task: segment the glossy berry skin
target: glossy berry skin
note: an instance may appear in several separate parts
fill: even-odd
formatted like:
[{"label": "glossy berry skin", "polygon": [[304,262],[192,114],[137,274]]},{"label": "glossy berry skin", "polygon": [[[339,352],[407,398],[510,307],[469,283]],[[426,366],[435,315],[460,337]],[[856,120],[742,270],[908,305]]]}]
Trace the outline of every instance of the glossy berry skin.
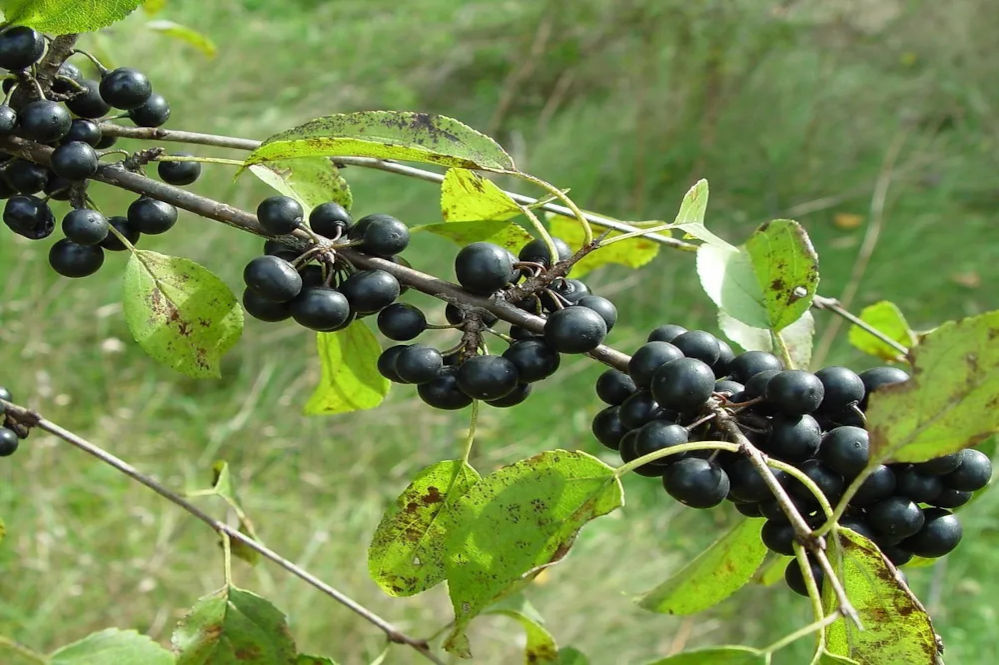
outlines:
[{"label": "glossy berry skin", "polygon": [[298,295],[302,288],[302,280],[300,275],[290,263],[278,257],[267,255],[254,258],[248,263],[243,272],[244,281],[248,287],[260,295],[273,301],[282,302],[289,301]]},{"label": "glossy berry skin", "polygon": [[166,123],[171,114],[171,109],[166,99],[161,95],[157,93],[152,93],[142,105],[128,111],[128,116],[136,126],[145,127],[158,127]]},{"label": "glossy berry skin", "polygon": [[[658,420],[653,420],[639,428],[634,443],[635,458],[687,443],[689,439],[687,429],[681,425]],[[675,454],[650,463],[645,466],[657,466],[663,468],[682,458],[684,454]]]},{"label": "glossy berry skin", "polygon": [[656,328],[650,332],[647,338],[648,342],[657,341],[670,342],[681,334],[687,332],[687,329],[682,326],[675,324],[666,324]]},{"label": "glossy berry skin", "polygon": [[558,310],[549,315],[544,328],[544,336],[547,343],[553,348],[562,353],[584,353],[592,350],[602,343],[607,333],[606,323],[601,315],[591,309],[577,305]]},{"label": "glossy berry skin", "polygon": [[660,405],[668,409],[683,412],[689,412],[700,408],[707,401],[714,389],[715,378],[710,366],[695,358],[681,358],[669,362],[657,369],[653,374],[650,387],[653,396]]},{"label": "glossy berry skin", "polygon": [[16,433],[11,429],[4,427],[0,427],[0,457],[4,457],[12,455],[17,450],[19,443],[19,439]]},{"label": "glossy berry skin", "polygon": [[[832,505],[836,504],[843,492],[845,485],[843,477],[825,466],[821,461],[814,459],[804,461],[799,466],[800,470],[814,482]],[[804,484],[792,479],[789,483],[791,493],[802,501],[809,502],[816,500],[814,496]]]},{"label": "glossy berry skin", "polygon": [[338,203],[330,201],[320,204],[311,211],[309,217],[309,226],[316,233],[327,238],[338,238],[346,236],[352,223],[351,217],[345,208]]},{"label": "glossy berry skin", "polygon": [[659,409],[659,405],[648,390],[643,389],[635,392],[621,404],[619,414],[623,425],[629,429],[634,429],[640,427],[654,418]]},{"label": "glossy berry skin", "polygon": [[358,220],[359,227],[363,229],[358,248],[365,253],[381,257],[388,257],[401,252],[407,248],[410,238],[409,230],[406,225],[397,219],[388,215],[378,214],[369,215]]},{"label": "glossy berry skin", "polygon": [[[128,221],[127,217],[121,216],[113,216],[108,219],[109,226],[112,227],[125,237],[126,240],[134,246],[139,242],[142,233],[137,229]],[[127,247],[113,233],[109,233],[106,237],[99,245],[105,249],[112,251],[126,251]]]},{"label": "glossy berry skin", "polygon": [[405,341],[413,339],[426,330],[427,326],[426,318],[423,312],[415,306],[403,303],[393,303],[380,311],[377,318],[377,325],[381,333],[390,339],[398,341]]},{"label": "glossy berry skin", "polygon": [[13,134],[17,126],[17,113],[13,108],[6,104],[0,105],[0,135],[8,135]]},{"label": "glossy berry skin", "polygon": [[63,218],[61,228],[66,237],[76,243],[84,245],[95,245],[104,240],[109,233],[108,229],[109,225],[107,219],[98,211],[85,208],[79,208],[71,211]]},{"label": "glossy berry skin", "polygon": [[489,242],[476,242],[462,248],[456,256],[454,266],[458,282],[468,291],[481,295],[489,295],[507,285],[514,276],[513,262],[510,253],[505,249]]},{"label": "glossy berry skin", "polygon": [[464,393],[476,399],[489,400],[499,399],[515,389],[519,381],[519,376],[516,366],[509,360],[501,356],[482,355],[469,358],[458,367],[456,376],[459,387]]},{"label": "glossy berry skin", "polygon": [[346,298],[338,291],[329,287],[315,286],[302,289],[290,302],[290,312],[295,321],[304,327],[319,331],[333,331],[341,328],[351,320],[351,310]]},{"label": "glossy berry skin", "polygon": [[688,357],[698,359],[710,366],[717,362],[721,351],[717,338],[708,332],[700,330],[693,330],[685,332],[673,339],[671,343]]},{"label": "glossy berry skin", "polygon": [[954,453],[931,459],[915,465],[920,472],[931,475],[945,475],[954,471],[960,466],[962,459],[960,453]]},{"label": "glossy berry skin", "polygon": [[83,118],[95,119],[105,116],[110,110],[110,105],[104,101],[99,92],[99,84],[91,79],[86,79],[80,82],[83,91],[75,93],[73,97],[66,101],[66,107],[75,114]]},{"label": "glossy berry skin", "polygon": [[28,67],[40,59],[44,51],[45,42],[42,35],[29,27],[21,26],[14,26],[3,31],[0,35],[0,67],[10,70],[20,70]]},{"label": "glossy berry skin", "polygon": [[715,385],[714,392],[718,393],[722,393],[733,396],[742,392],[745,388],[742,384],[732,380],[726,379],[716,380]]},{"label": "glossy berry skin", "polygon": [[938,508],[929,508],[924,510],[924,523],[921,529],[914,535],[903,541],[900,546],[918,556],[933,558],[943,556],[952,551],[959,543],[963,534],[963,530],[959,520],[949,511]]},{"label": "glossy berry skin", "polygon": [[819,408],[827,412],[837,412],[854,403],[860,403],[866,394],[866,390],[860,376],[846,367],[836,366],[830,366],[819,370],[815,375],[823,384],[824,396]]},{"label": "glossy berry skin", "polygon": [[[796,593],[802,596],[808,596],[808,590],[798,561],[796,558],[789,561],[784,574],[785,581],[789,588]],[[819,589],[821,590],[824,577],[824,572],[820,565],[809,558],[809,563],[813,577]]]},{"label": "glossy berry skin", "polygon": [[748,351],[736,356],[729,364],[729,376],[739,382],[745,384],[754,376],[759,373],[767,370],[778,371],[783,370],[783,364],[775,355],[762,351]]},{"label": "glossy berry skin", "polygon": [[906,381],[910,378],[908,373],[896,367],[885,366],[868,369],[859,374],[865,388],[865,395],[860,405],[861,409],[866,409],[870,394],[882,386],[889,385]]},{"label": "glossy berry skin", "polygon": [[[730,498],[742,502],[762,502],[772,500],[773,494],[760,474],[747,457],[740,456],[725,466],[730,482]],[[784,473],[778,470],[773,470],[775,477],[780,481],[784,479]]]},{"label": "glossy berry skin", "polygon": [[[640,456],[637,450],[637,437],[639,430],[632,430],[627,432],[620,442],[619,449],[620,458],[623,463],[630,463]],[[639,475],[646,477],[660,477],[665,473],[667,466],[649,463],[634,468],[634,472]]]},{"label": "glossy berry skin", "polygon": [[44,167],[20,158],[9,161],[4,171],[4,176],[13,189],[23,194],[33,194],[43,189],[47,184],[49,177],[48,170]]},{"label": "glossy berry skin", "polygon": [[787,416],[783,414],[778,414],[773,417],[771,424],[771,431],[764,448],[767,453],[781,460],[794,463],[801,462],[815,455],[819,448],[822,438],[820,426],[812,416],[806,414],[799,416]]},{"label": "glossy berry skin", "polygon": [[471,404],[472,398],[466,395],[458,386],[456,375],[456,367],[446,366],[441,369],[432,381],[418,385],[418,394],[423,401],[433,407],[446,410],[455,410],[460,409]]},{"label": "glossy berry skin", "polygon": [[425,383],[434,379],[443,366],[443,359],[441,353],[435,348],[419,344],[403,347],[398,353],[395,360],[395,372],[403,382],[417,384]]},{"label": "glossy berry skin", "polygon": [[76,183],[55,174],[50,171],[49,176],[43,190],[44,194],[53,200],[69,200],[71,187]]},{"label": "glossy berry skin", "polygon": [[13,396],[9,389],[0,385],[0,399],[10,402],[14,401],[13,400]]},{"label": "glossy berry skin", "polygon": [[19,112],[19,125],[18,134],[24,138],[42,143],[54,143],[63,138],[68,132],[73,119],[66,107],[59,103],[46,100],[38,100],[26,104]]},{"label": "glossy berry skin", "polygon": [[906,497],[917,503],[933,503],[936,498],[943,491],[943,485],[940,476],[924,474],[913,466],[906,466],[896,470],[896,494]]},{"label": "glossy berry skin", "polygon": [[942,477],[944,486],[948,488],[963,491],[973,492],[983,488],[989,483],[992,473],[991,461],[988,456],[975,449],[968,448],[960,451],[961,463],[953,472]]},{"label": "glossy berry skin", "polygon": [[904,497],[894,496],[876,503],[869,507],[867,512],[870,525],[880,536],[893,539],[897,542],[918,532],[924,523],[924,516],[922,511],[914,502]]},{"label": "glossy berry skin", "polygon": [[773,377],[767,384],[765,395],[767,400],[779,410],[789,415],[800,415],[814,412],[820,405],[824,396],[824,389],[822,383],[814,374],[801,370],[783,370]]},{"label": "glossy berry skin", "polygon": [[78,244],[66,238],[58,240],[50,249],[49,256],[50,266],[59,274],[67,277],[76,278],[87,276],[96,272],[102,265],[104,261],[104,251],[100,246]]},{"label": "glossy berry skin", "polygon": [[140,197],[131,203],[127,211],[127,217],[131,225],[142,233],[154,235],[164,233],[173,227],[178,217],[178,211],[173,205],[150,197]]},{"label": "glossy berry skin", "polygon": [[629,375],[615,369],[608,369],[599,376],[596,382],[595,387],[598,398],[610,405],[620,405],[637,390],[637,386]]},{"label": "glossy berry skin", "polygon": [[406,345],[395,345],[386,349],[380,354],[376,364],[378,372],[383,376],[393,382],[398,383],[405,383],[398,375],[396,368],[396,362],[400,353],[408,346]]},{"label": "glossy berry skin", "polygon": [[516,367],[520,383],[532,383],[548,377],[555,373],[560,365],[560,355],[540,338],[533,338],[517,341],[510,345],[502,355]]},{"label": "glossy berry skin", "polygon": [[970,492],[956,490],[949,488],[944,488],[935,498],[931,505],[943,508],[954,508],[959,507],[969,502],[974,495]]},{"label": "glossy berry skin", "polygon": [[878,465],[867,477],[850,501],[851,505],[858,507],[865,507],[887,498],[894,494],[897,482],[894,471],[886,465]]},{"label": "glossy berry skin", "polygon": [[145,104],[152,94],[152,88],[148,79],[143,73],[131,68],[122,67],[105,73],[101,79],[99,88],[101,97],[109,104],[117,109],[128,110],[135,109]]},{"label": "glossy berry skin", "polygon": [[286,320],[291,317],[291,313],[290,302],[277,302],[266,298],[249,289],[245,289],[242,296],[243,305],[248,314],[259,320],[267,322],[274,322]]},{"label": "glossy berry skin", "polygon": [[47,237],[54,230],[55,220],[50,208],[43,200],[33,196],[13,196],[7,200],[3,214],[3,221],[12,231],[29,239],[39,239]]},{"label": "glossy berry skin", "polygon": [[381,270],[375,269],[355,272],[340,285],[340,289],[350,303],[352,310],[360,314],[367,314],[376,312],[392,303],[400,294],[400,288],[399,283],[393,275]]},{"label": "glossy berry skin", "polygon": [[721,378],[729,375],[729,364],[734,360],[735,354],[730,345],[723,340],[716,338],[719,349],[719,354],[718,358],[711,366],[715,373],[716,378]]},{"label": "glossy berry skin", "polygon": [[745,383],[742,397],[746,400],[765,396],[766,388],[772,378],[778,374],[781,370],[763,370],[752,375]]},{"label": "glossy berry skin", "polygon": [[684,357],[683,353],[676,347],[670,343],[658,341],[652,341],[644,344],[636,350],[628,364],[628,372],[636,386],[646,387],[650,385],[654,372],[667,363]]},{"label": "glossy berry skin", "polygon": [[[445,317],[448,322],[454,325],[458,325],[465,320],[465,314],[462,309],[450,302],[445,308]],[[486,310],[478,309],[477,314],[481,317],[482,323],[487,326],[491,326],[499,320],[497,316]],[[513,326],[511,329],[511,336],[515,339],[519,339],[517,330],[524,330]],[[535,335],[529,331],[524,331],[523,337],[533,337]]]},{"label": "glossy berry skin", "polygon": [[620,406],[610,406],[596,413],[591,425],[591,430],[596,439],[603,445],[612,450],[618,450],[622,439],[629,430],[622,424],[619,416]]},{"label": "glossy berry skin", "polygon": [[300,227],[304,218],[304,212],[301,205],[293,198],[280,195],[265,198],[258,206],[256,212],[259,223],[268,232],[275,235],[284,235],[292,232]]},{"label": "glossy berry skin", "polygon": [[501,408],[508,408],[524,402],[530,394],[532,390],[531,384],[520,383],[516,386],[514,390],[502,397],[494,400],[485,400],[485,403],[492,407]]},{"label": "glossy berry skin", "polygon": [[71,181],[80,181],[92,176],[96,173],[98,166],[98,158],[96,152],[92,146],[81,141],[71,141],[56,148],[52,153],[50,168],[58,175]]},{"label": "glossy berry skin", "polygon": [[[200,175],[202,170],[202,165],[198,162],[176,161],[159,161],[157,164],[157,173],[160,179],[169,184],[180,186],[188,185],[196,181]],[[170,154],[176,156],[184,156],[188,157],[192,156],[190,153],[179,152]]]},{"label": "glossy berry skin", "polygon": [[[325,282],[326,277],[323,266],[315,264],[311,264],[303,266],[299,266],[298,270],[302,278],[303,284],[303,289],[309,287],[328,286]],[[275,255],[281,256],[279,253]]]},{"label": "glossy berry skin", "polygon": [[608,332],[612,329],[617,320],[618,314],[616,307],[609,299],[593,295],[585,295],[576,302],[577,305],[589,308],[602,316],[607,327]]},{"label": "glossy berry skin", "polygon": [[829,467],[847,478],[853,478],[866,467],[869,457],[869,439],[868,432],[862,428],[850,426],[840,426],[827,431],[822,440],[818,455],[821,460]]},{"label": "glossy berry skin", "polygon": [[688,506],[696,508],[710,508],[722,502],[728,494],[730,484],[728,477],[719,465],[698,457],[691,457],[676,461],[668,466],[663,477],[663,488],[676,500]]},{"label": "glossy berry skin", "polygon": [[[543,239],[536,239],[531,241],[522,247],[518,254],[518,260],[524,262],[537,263],[549,268],[554,263],[551,259],[551,253]],[[560,261],[565,260],[571,257],[573,253],[569,245],[564,240],[554,237],[552,239],[558,254],[556,261]]]},{"label": "glossy berry skin", "polygon": [[761,531],[761,539],[768,549],[779,554],[793,556],[794,552],[793,545],[794,541],[794,530],[787,518],[768,519],[764,524]]},{"label": "glossy berry skin", "polygon": [[72,119],[71,125],[69,130],[62,140],[64,144],[75,141],[79,141],[95,147],[100,143],[103,137],[102,131],[98,125],[91,120],[80,118]]},{"label": "glossy berry skin", "polygon": [[591,294],[586,284],[579,280],[573,279],[561,279],[553,283],[550,288],[556,294],[560,297],[556,304],[556,298],[549,293],[542,293],[540,296],[540,302],[544,310],[550,312],[559,309],[559,304],[566,303],[570,305],[578,304],[581,299]]}]

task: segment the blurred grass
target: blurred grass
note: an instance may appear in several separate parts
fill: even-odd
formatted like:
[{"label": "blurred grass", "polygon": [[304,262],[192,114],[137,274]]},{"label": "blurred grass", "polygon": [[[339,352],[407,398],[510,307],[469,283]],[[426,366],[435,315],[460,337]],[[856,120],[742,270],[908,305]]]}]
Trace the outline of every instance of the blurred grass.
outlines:
[{"label": "blurred grass", "polygon": [[[405,7],[384,1],[288,2],[171,0],[163,16],[211,34],[221,48],[215,60],[144,28],[142,14],[83,42],[119,63],[143,68],[173,104],[173,128],[260,137],[329,112],[379,108],[425,110],[451,115],[497,137],[525,169],[571,190],[579,205],[624,219],[671,219],[686,188],[701,176],[712,182],[708,223],[736,243],[767,218],[789,216],[804,222],[822,258],[823,294],[838,295],[845,287],[871,215],[872,196],[879,179],[888,185],[881,233],[853,309],[886,297],[895,301],[918,329],[998,306],[997,67],[994,33],[999,6],[987,0],[948,3],[845,0],[825,3],[646,0],[556,2],[416,2]],[[402,387],[376,412],[306,420],[299,412],[317,377],[310,334],[295,327],[250,322],[218,382],[189,381],[154,364],[129,340],[117,301],[124,256],[111,256],[99,275],[80,281],[57,279],[45,264],[48,242],[33,243],[5,234],[0,249],[0,382],[51,418],[97,441],[170,485],[192,491],[209,483],[211,461],[226,458],[264,541],[416,635],[432,634],[451,610],[441,588],[412,599],[387,599],[366,576],[365,547],[382,511],[421,466],[459,454],[466,415],[428,411]],[[161,500],[50,437],[34,435],[18,454],[0,465],[0,512],[9,532],[0,550],[0,633],[46,650],[108,625],[137,628],[164,642],[186,606],[222,583],[221,561],[212,534]],[[585,528],[571,556],[528,592],[561,643],[579,647],[596,663],[639,663],[683,646],[740,641],[761,645],[809,620],[807,603],[782,588],[753,588],[693,620],[641,613],[627,597],[655,585],[723,530],[735,511],[688,511],[665,499],[655,483],[629,476],[627,507]],[[963,513],[967,539],[948,561],[909,573],[912,587],[927,601],[952,663],[993,663],[999,652],[990,637],[999,582],[984,572],[997,563],[997,497],[986,495]],[[543,449],[562,447],[601,453],[587,430],[598,404],[590,386],[601,368],[573,360],[521,407],[484,413],[473,461],[483,472]],[[610,341],[626,351],[639,344],[648,329],[667,320],[714,330],[714,309],[700,293],[689,256],[666,253],[640,272],[610,269],[587,278],[596,291],[614,298],[623,316]],[[330,654],[343,663],[369,663],[384,646],[378,631],[274,568],[236,565],[236,582],[266,595],[288,613],[302,650]],[[199,260],[238,289],[242,266],[261,243],[184,214],[177,229],[142,246]],[[432,186],[349,169],[358,214],[387,211],[415,225],[440,220]],[[472,631],[477,663],[507,663],[520,658],[506,619],[485,618]],[[209,173],[191,189],[251,210],[267,190],[221,171]],[[455,249],[442,241],[420,237],[407,255],[418,268],[447,265]],[[828,359],[864,368],[874,363],[848,349],[841,335]],[[123,210],[130,197],[102,190],[96,196],[107,213]],[[805,663],[802,643],[775,658],[777,663]],[[415,662],[401,648],[388,662]],[[831,321],[818,313],[820,332]]]}]

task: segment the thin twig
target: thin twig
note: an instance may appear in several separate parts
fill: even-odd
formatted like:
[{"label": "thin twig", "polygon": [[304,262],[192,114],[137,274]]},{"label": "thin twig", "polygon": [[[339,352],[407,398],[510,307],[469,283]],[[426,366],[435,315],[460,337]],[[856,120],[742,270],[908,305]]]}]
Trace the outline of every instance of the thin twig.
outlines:
[{"label": "thin twig", "polygon": [[43,430],[84,451],[132,479],[147,487],[209,526],[218,533],[241,543],[275,564],[308,583],[383,631],[390,641],[409,646],[437,665],[445,665],[431,651],[426,641],[408,635],[383,618],[309,572],[236,529],[212,517],[189,501],[118,457],[78,435],[46,419],[36,412],[19,405],[0,400],[8,416],[27,426]]}]

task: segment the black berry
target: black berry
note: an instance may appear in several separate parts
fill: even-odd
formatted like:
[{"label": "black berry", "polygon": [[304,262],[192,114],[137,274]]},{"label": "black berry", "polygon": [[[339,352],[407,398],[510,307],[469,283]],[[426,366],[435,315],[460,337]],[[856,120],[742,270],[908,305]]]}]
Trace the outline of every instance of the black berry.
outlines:
[{"label": "black berry", "polygon": [[340,285],[340,289],[350,303],[352,309],[359,314],[366,314],[376,312],[392,303],[400,294],[400,288],[398,280],[392,275],[382,270],[375,269],[355,272]]},{"label": "black berry", "polygon": [[515,342],[501,355],[515,365],[521,383],[529,383],[541,380],[555,373],[560,364],[560,355],[541,338],[532,338]]},{"label": "black berry", "polygon": [[820,369],[815,375],[822,383],[824,390],[824,396],[819,408],[827,412],[837,412],[845,409],[848,405],[861,402],[866,392],[863,381],[856,373],[846,367],[833,366]]},{"label": "black berry", "polygon": [[[102,117],[110,111],[110,105],[104,101],[99,92],[99,85],[95,80],[87,79],[80,82],[81,91],[76,92],[73,97],[66,102],[66,107],[75,114],[83,118],[97,119]],[[94,147],[105,147],[100,145]]]},{"label": "black berry", "polygon": [[332,288],[320,286],[312,286],[301,290],[290,302],[290,311],[296,322],[305,327],[319,331],[331,331],[340,329],[351,321],[351,308],[343,294]]},{"label": "black berry", "polygon": [[290,263],[278,257],[267,255],[257,257],[248,263],[243,272],[244,281],[248,287],[260,295],[273,301],[282,302],[288,301],[298,295],[302,287],[301,276]]},{"label": "black berry", "polygon": [[728,493],[730,484],[728,477],[719,465],[699,457],[690,457],[676,461],[668,466],[663,477],[663,488],[677,501],[694,508],[710,508],[722,502]]},{"label": "black berry", "polygon": [[19,70],[24,69],[39,60],[43,53],[45,44],[44,37],[38,32],[26,26],[16,26],[5,29],[0,35],[0,67],[10,70]]},{"label": "black berry", "polygon": [[814,412],[819,406],[825,394],[822,382],[813,374],[802,370],[784,370],[773,376],[767,384],[765,394],[767,401],[785,413],[792,415],[800,415]]},{"label": "black berry", "polygon": [[865,395],[860,405],[862,409],[866,409],[870,394],[882,386],[905,382],[910,378],[908,373],[898,368],[886,366],[869,369],[859,374],[865,388]]},{"label": "black berry", "polygon": [[897,542],[918,532],[924,523],[924,516],[922,510],[912,501],[904,497],[894,496],[876,503],[869,507],[867,511],[869,523],[876,532],[886,538],[893,539]]},{"label": "black berry", "polygon": [[563,353],[584,353],[592,350],[602,343],[607,333],[606,323],[601,315],[591,309],[580,306],[571,306],[553,312],[549,315],[544,328],[544,336],[547,343],[556,350]]},{"label": "black berry", "polygon": [[597,440],[605,446],[613,450],[618,450],[622,439],[629,430],[622,424],[619,416],[620,406],[610,406],[598,412],[592,421],[591,430]]},{"label": "black berry", "polygon": [[452,410],[460,409],[471,404],[472,398],[465,394],[458,386],[456,375],[456,368],[452,366],[444,366],[434,379],[418,386],[418,393],[421,399],[429,405],[439,409]]},{"label": "black berry", "polygon": [[17,450],[19,443],[19,438],[13,430],[5,427],[0,427],[0,457],[5,457],[11,455]]},{"label": "black berry", "polygon": [[412,305],[403,303],[393,303],[380,311],[377,318],[377,325],[382,334],[392,340],[403,341],[411,340],[421,334],[427,327],[426,317],[420,309]]},{"label": "black berry", "polygon": [[[142,233],[137,229],[128,221],[127,217],[121,216],[113,216],[108,219],[109,226],[116,230],[133,246],[139,242]],[[113,233],[109,233],[99,245],[105,249],[112,251],[124,251],[129,248]]]},{"label": "black berry", "polygon": [[271,300],[260,295],[247,287],[243,293],[242,300],[244,308],[250,315],[259,320],[267,322],[275,322],[287,319],[291,316],[290,302],[279,302]]},{"label": "black berry", "polygon": [[963,530],[959,520],[949,511],[938,508],[929,508],[924,511],[924,523],[919,531],[902,542],[900,546],[918,556],[933,558],[946,555],[956,547],[962,538]]},{"label": "black berry", "polygon": [[327,238],[339,238],[346,235],[352,222],[349,214],[345,208],[336,202],[326,202],[314,207],[309,216],[309,226],[316,233]]},{"label": "black berry", "polygon": [[66,237],[79,244],[86,245],[95,245],[104,240],[109,233],[108,229],[109,225],[107,219],[98,211],[85,208],[79,208],[71,211],[63,218],[61,228]]},{"label": "black berry", "polygon": [[[202,166],[200,162],[184,161],[159,161],[157,164],[157,174],[165,183],[181,186],[190,184],[196,181],[201,174]],[[178,152],[169,155],[188,157],[192,156],[190,153]]]},{"label": "black berry", "polygon": [[62,139],[63,143],[69,143],[75,141],[81,141],[91,146],[96,147],[101,141],[103,137],[102,131],[98,125],[91,120],[81,118],[77,118],[72,121],[69,131]]},{"label": "black berry", "polygon": [[959,452],[961,458],[960,465],[952,472],[942,477],[944,487],[962,491],[974,492],[985,487],[990,482],[992,471],[991,461],[988,456],[978,450],[969,448]]},{"label": "black berry", "polygon": [[55,220],[50,208],[43,200],[33,196],[13,196],[7,200],[3,215],[4,223],[14,232],[30,239],[39,239],[47,237],[54,230]]},{"label": "black berry", "polygon": [[398,353],[395,360],[395,372],[402,381],[415,384],[421,384],[434,380],[444,365],[441,353],[435,348],[419,344],[403,347]]},{"label": "black berry", "polygon": [[265,199],[258,205],[256,213],[260,225],[271,234],[278,235],[288,234],[300,227],[303,221],[304,213],[302,207],[294,198],[278,195]]},{"label": "black berry", "polygon": [[499,399],[513,390],[519,382],[519,376],[516,366],[509,360],[503,356],[482,355],[469,358],[459,366],[456,376],[459,387],[464,393],[476,399],[489,400]]},{"label": "black berry", "polygon": [[682,326],[674,324],[666,324],[653,329],[648,336],[646,341],[657,341],[670,342],[681,334],[687,332],[687,329]]},{"label": "black berry", "polygon": [[714,388],[715,378],[710,366],[695,358],[681,358],[664,364],[654,372],[650,385],[650,389],[655,400],[665,408],[683,412],[697,410],[708,400]]},{"label": "black berry", "polygon": [[858,474],[866,467],[869,457],[869,439],[867,431],[859,427],[841,426],[830,430],[823,436],[819,453],[819,458],[828,466],[845,477],[852,478]]},{"label": "black berry", "polygon": [[486,242],[476,242],[462,248],[456,256],[454,265],[458,282],[468,291],[482,295],[488,295],[506,286],[512,280],[514,269],[510,253],[500,246]]},{"label": "black berry", "polygon": [[121,67],[104,73],[101,79],[99,88],[102,99],[113,107],[124,110],[130,110],[142,106],[150,97],[152,93],[152,87],[147,77],[142,73],[134,69]]},{"label": "black berry", "polygon": [[629,375],[615,369],[608,369],[599,376],[596,382],[596,393],[601,400],[610,405],[619,405],[634,393],[637,388],[635,383]]},{"label": "black berry", "polygon": [[779,371],[783,369],[781,361],[773,354],[762,351],[748,351],[736,356],[729,364],[729,375],[738,382],[745,384],[755,375],[764,371]]},{"label": "black berry", "polygon": [[606,324],[608,332],[612,329],[617,320],[618,313],[615,305],[609,299],[593,295],[585,295],[576,302],[579,306],[586,307],[596,312],[602,316]]},{"label": "black berry", "polygon": [[681,351],[670,343],[658,341],[652,341],[644,344],[636,350],[628,364],[628,372],[636,385],[643,387],[648,387],[656,370],[667,363],[685,357]]},{"label": "black berry", "polygon": [[50,168],[58,175],[69,180],[77,181],[86,179],[96,173],[98,166],[98,158],[96,152],[92,146],[81,141],[72,141],[56,148],[52,153]]},{"label": "black berry", "polygon": [[19,110],[19,134],[24,138],[42,143],[54,143],[63,138],[69,130],[73,119],[66,107],[59,103],[46,100],[38,100],[29,103]]},{"label": "black berry", "polygon": [[178,217],[178,211],[173,205],[150,197],[140,197],[131,203],[127,211],[127,217],[130,224],[144,234],[159,234],[167,231],[174,226]]},{"label": "black berry", "polygon": [[379,214],[369,215],[357,221],[363,231],[358,249],[366,253],[382,257],[387,257],[402,252],[408,245],[410,236],[408,227],[397,219],[388,215]]},{"label": "black berry", "polygon": [[[546,267],[550,267],[554,263],[551,259],[551,253],[543,239],[535,239],[523,246],[520,251],[517,258],[521,261],[525,262],[538,263]],[[570,247],[564,240],[554,237],[553,236],[552,241],[558,253],[557,261],[565,260],[571,257],[573,253]]]},{"label": "black berry", "polygon": [[171,109],[166,99],[161,95],[153,92],[143,104],[128,111],[128,115],[135,125],[142,127],[158,127],[166,123],[171,114]]},{"label": "black berry", "polygon": [[78,278],[93,274],[102,266],[104,259],[104,251],[100,246],[78,244],[67,238],[63,238],[55,243],[50,249],[49,256],[49,262],[52,268],[59,274],[67,277]]}]

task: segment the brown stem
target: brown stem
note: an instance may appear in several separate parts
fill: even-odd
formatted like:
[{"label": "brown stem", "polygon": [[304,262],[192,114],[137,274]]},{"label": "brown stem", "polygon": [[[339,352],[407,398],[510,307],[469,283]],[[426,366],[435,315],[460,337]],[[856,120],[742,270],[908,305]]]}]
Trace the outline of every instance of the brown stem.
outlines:
[{"label": "brown stem", "polygon": [[78,34],[67,34],[58,36],[51,40],[46,54],[37,67],[36,78],[41,88],[46,95],[50,92],[52,83],[57,75],[59,68],[72,52],[78,38]]}]

